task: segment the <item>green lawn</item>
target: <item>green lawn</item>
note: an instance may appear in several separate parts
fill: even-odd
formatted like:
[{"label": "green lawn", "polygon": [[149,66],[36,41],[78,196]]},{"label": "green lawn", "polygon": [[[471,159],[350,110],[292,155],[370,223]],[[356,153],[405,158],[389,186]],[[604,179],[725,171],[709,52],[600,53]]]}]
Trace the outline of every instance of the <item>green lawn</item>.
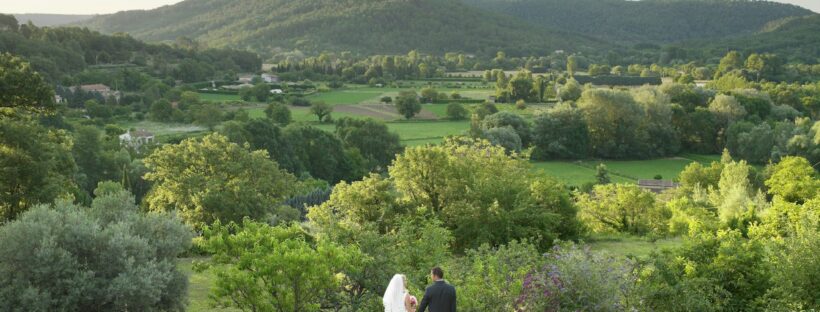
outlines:
[{"label": "green lawn", "polygon": [[191,124],[183,124],[165,123],[143,120],[145,121],[118,122],[118,125],[127,130],[128,129],[146,130],[153,133],[157,136],[161,136],[185,133],[194,133],[204,131],[207,129]]},{"label": "green lawn", "polygon": [[178,269],[189,276],[189,282],[188,297],[189,303],[187,309],[189,312],[212,311],[221,311],[228,312],[239,311],[235,309],[222,309],[210,307],[208,295],[215,279],[214,275],[206,271],[201,273],[192,271],[193,262],[198,259],[193,258],[185,258],[178,261]]},{"label": "green lawn", "polygon": [[461,134],[469,129],[469,121],[429,121],[425,122],[395,122],[387,123],[389,130],[397,132],[402,140],[436,139],[440,142],[445,136]]},{"label": "green lawn", "polygon": [[240,97],[236,94],[232,95],[221,94],[199,93],[200,99],[204,101],[218,102],[233,101],[241,101]]},{"label": "green lawn", "polygon": [[664,180],[675,180],[683,169],[692,162],[700,162],[705,164],[719,160],[720,155],[701,155],[687,154],[679,157],[646,160],[624,161],[595,161],[591,160],[571,162],[563,161],[533,162],[534,168],[557,178],[567,184],[578,186],[595,181],[595,167],[600,163],[604,163],[609,170],[611,179],[617,183],[635,183],[640,179],[652,179],[657,175],[661,175]]},{"label": "green lawn", "polygon": [[682,245],[682,240],[680,237],[659,239],[654,242],[643,237],[628,236],[622,235],[616,235],[601,235],[590,238],[585,242],[594,251],[602,251],[617,257],[626,257],[630,256],[639,257],[646,257],[653,251],[660,251],[664,249],[671,249]]}]

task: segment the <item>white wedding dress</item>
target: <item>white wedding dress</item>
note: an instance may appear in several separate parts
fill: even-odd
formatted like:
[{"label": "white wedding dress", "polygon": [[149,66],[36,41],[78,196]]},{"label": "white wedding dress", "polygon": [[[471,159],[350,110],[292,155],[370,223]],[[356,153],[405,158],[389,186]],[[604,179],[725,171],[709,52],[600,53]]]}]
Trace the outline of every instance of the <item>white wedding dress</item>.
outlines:
[{"label": "white wedding dress", "polygon": [[407,312],[405,306],[405,301],[406,291],[404,283],[404,278],[402,275],[396,274],[391,280],[385,292],[383,299],[383,303],[385,308],[385,312]]}]

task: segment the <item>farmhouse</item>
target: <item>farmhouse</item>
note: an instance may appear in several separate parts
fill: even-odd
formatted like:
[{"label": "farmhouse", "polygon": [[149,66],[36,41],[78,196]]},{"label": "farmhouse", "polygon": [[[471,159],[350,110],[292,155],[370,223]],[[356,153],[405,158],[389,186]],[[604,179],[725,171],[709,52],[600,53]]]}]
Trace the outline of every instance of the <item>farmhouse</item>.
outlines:
[{"label": "farmhouse", "polygon": [[139,148],[143,145],[153,142],[155,138],[154,134],[145,130],[138,130],[134,131],[129,131],[126,133],[119,136],[120,144],[135,148]]},{"label": "farmhouse", "polygon": [[279,77],[276,75],[268,74],[266,73],[261,75],[262,80],[267,83],[274,83],[279,82]]},{"label": "farmhouse", "polygon": [[112,90],[109,86],[102,84],[89,84],[87,85],[81,85],[77,87],[72,88],[72,91],[76,92],[77,88],[85,92],[92,93],[97,93],[101,95],[106,98],[113,96],[118,102],[122,94],[118,91]]},{"label": "farmhouse", "polygon": [[638,180],[638,186],[643,189],[656,193],[661,193],[669,189],[674,189],[680,186],[680,184],[676,182],[664,180]]}]

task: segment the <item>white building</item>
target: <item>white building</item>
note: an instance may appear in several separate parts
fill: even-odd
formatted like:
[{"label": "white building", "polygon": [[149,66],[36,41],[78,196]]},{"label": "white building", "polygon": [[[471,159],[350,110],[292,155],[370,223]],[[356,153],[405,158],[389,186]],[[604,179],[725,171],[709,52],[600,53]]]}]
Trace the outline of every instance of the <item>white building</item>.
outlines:
[{"label": "white building", "polygon": [[134,148],[138,148],[143,145],[148,144],[154,142],[155,138],[154,134],[145,130],[137,130],[135,131],[129,131],[126,133],[119,136],[120,142],[123,145],[129,146]]},{"label": "white building", "polygon": [[265,83],[274,83],[279,82],[279,77],[276,75],[274,75],[265,73],[261,75],[261,77]]}]

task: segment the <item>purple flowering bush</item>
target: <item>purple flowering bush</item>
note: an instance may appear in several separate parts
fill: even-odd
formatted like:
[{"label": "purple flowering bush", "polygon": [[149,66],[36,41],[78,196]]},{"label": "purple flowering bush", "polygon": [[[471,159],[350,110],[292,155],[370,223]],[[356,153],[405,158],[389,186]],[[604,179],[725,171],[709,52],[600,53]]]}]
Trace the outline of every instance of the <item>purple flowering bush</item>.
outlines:
[{"label": "purple flowering bush", "polygon": [[630,310],[635,305],[634,294],[636,280],[633,271],[634,265],[627,260],[621,260],[599,253],[591,252],[588,247],[580,247],[573,244],[555,246],[549,253],[545,254],[544,264],[532,271],[523,278],[523,290],[515,303],[515,312],[536,311],[621,311]]}]

